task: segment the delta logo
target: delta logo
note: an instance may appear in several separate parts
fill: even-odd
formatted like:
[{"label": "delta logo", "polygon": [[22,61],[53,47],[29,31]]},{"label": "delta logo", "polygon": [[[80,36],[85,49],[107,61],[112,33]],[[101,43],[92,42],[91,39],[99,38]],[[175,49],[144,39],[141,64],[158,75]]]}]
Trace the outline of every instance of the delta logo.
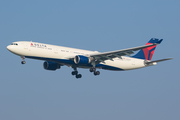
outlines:
[{"label": "delta logo", "polygon": [[42,44],[38,44],[34,43],[35,44],[31,43],[31,46],[34,47],[38,47],[42,48],[43,46],[43,48],[48,46]]}]

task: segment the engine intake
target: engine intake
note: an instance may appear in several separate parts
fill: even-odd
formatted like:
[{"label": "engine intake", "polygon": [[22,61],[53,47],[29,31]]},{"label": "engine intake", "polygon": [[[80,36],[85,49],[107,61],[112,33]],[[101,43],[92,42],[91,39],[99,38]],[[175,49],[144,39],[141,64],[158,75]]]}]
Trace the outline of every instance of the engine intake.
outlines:
[{"label": "engine intake", "polygon": [[74,61],[76,64],[87,64],[91,62],[91,58],[90,60],[88,57],[80,55],[76,55],[78,56],[75,56]]},{"label": "engine intake", "polygon": [[44,69],[49,70],[53,70],[60,69],[60,65],[58,63],[49,61],[45,61],[43,65]]}]

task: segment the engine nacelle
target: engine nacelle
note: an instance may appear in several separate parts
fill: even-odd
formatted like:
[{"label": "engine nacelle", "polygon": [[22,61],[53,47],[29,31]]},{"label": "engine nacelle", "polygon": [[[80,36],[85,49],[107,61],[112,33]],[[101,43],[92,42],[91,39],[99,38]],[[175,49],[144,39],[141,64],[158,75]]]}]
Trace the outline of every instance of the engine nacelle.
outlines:
[{"label": "engine nacelle", "polygon": [[43,65],[44,69],[49,70],[53,70],[60,69],[60,65],[55,62],[47,61],[45,61]]},{"label": "engine nacelle", "polygon": [[80,55],[76,55],[78,56],[75,56],[74,61],[76,64],[87,64],[91,62],[91,61],[88,57]]}]

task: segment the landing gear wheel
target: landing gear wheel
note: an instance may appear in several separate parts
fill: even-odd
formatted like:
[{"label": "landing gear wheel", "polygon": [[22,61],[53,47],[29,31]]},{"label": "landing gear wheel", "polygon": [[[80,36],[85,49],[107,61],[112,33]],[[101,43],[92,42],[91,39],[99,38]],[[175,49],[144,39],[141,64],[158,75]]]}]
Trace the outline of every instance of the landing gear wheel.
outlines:
[{"label": "landing gear wheel", "polygon": [[83,75],[80,74],[76,75],[76,78],[81,78],[82,76]]},{"label": "landing gear wheel", "polygon": [[75,67],[71,67],[75,70],[71,72],[73,73],[71,73],[73,76],[74,74],[77,79],[82,77],[82,75],[80,74],[78,74],[77,67],[73,66]]},{"label": "landing gear wheel", "polygon": [[21,64],[25,64],[26,62],[25,61],[25,57],[23,56],[21,56],[22,62],[21,60]]},{"label": "landing gear wheel", "polygon": [[27,62],[23,61],[22,60],[21,64],[25,64]]},{"label": "landing gear wheel", "polygon": [[98,71],[94,72],[94,75],[100,75],[100,73],[101,72]]},{"label": "landing gear wheel", "polygon": [[72,75],[77,75],[78,73],[78,71],[72,71]]},{"label": "landing gear wheel", "polygon": [[90,68],[89,72],[90,71],[91,72],[95,72],[96,70],[96,68]]}]

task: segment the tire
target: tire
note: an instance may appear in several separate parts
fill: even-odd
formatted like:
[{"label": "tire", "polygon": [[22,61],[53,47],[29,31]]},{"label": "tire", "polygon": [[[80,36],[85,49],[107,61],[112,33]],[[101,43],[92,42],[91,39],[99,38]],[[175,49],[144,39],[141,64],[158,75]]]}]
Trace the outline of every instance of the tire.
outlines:
[{"label": "tire", "polygon": [[98,71],[96,71],[96,75],[100,75],[100,72]]},{"label": "tire", "polygon": [[93,72],[93,68],[89,68],[91,69],[88,71]]},{"label": "tire", "polygon": [[25,64],[27,62],[23,61],[22,60],[21,64]]},{"label": "tire", "polygon": [[90,72],[95,72],[96,70],[96,68],[90,68]]},{"label": "tire", "polygon": [[78,73],[78,71],[72,71],[72,75],[77,75]]},{"label": "tire", "polygon": [[80,74],[76,75],[76,78],[81,78],[82,76],[83,75]]},{"label": "tire", "polygon": [[101,72],[98,71],[94,72],[94,75],[100,75],[100,73]]}]

